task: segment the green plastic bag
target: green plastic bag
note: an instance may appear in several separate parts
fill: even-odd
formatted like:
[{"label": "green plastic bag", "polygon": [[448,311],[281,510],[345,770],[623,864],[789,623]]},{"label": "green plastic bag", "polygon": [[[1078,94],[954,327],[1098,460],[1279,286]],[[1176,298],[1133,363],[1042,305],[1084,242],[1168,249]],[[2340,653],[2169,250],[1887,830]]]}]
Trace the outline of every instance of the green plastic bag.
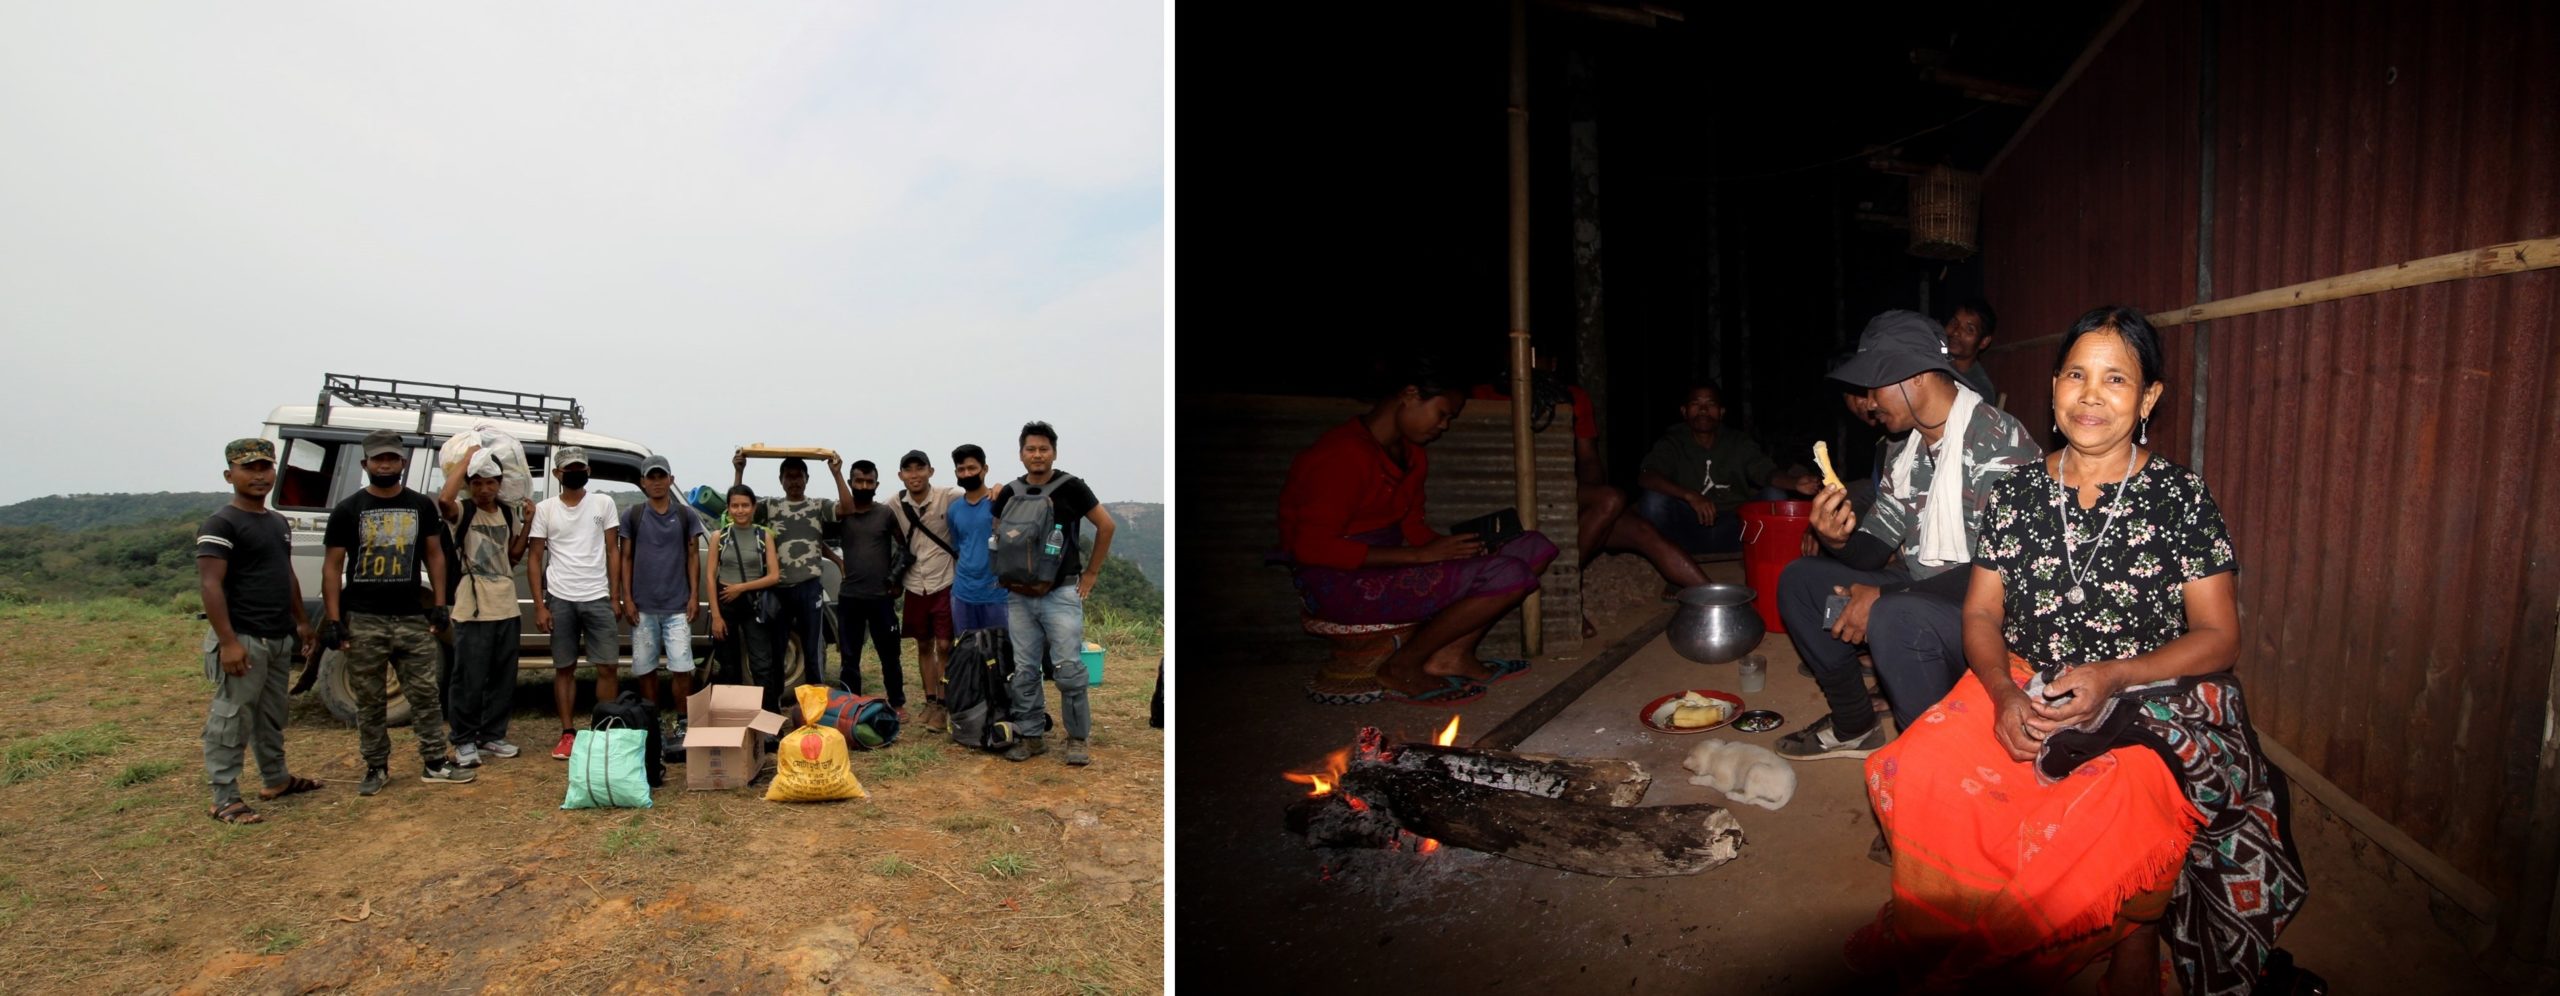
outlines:
[{"label": "green plastic bag", "polygon": [[577,731],[569,763],[568,789],[562,809],[605,808],[651,808],[653,804],[645,770],[646,731],[624,727]]}]

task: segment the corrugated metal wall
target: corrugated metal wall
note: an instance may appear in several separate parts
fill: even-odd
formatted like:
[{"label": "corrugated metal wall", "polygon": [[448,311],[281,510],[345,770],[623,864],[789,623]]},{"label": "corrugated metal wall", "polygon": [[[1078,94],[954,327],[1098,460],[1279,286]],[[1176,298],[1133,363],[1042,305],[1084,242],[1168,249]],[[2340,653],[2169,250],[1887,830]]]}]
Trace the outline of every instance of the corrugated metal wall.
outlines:
[{"label": "corrugated metal wall", "polygon": [[[1214,445],[1189,448],[1183,473],[1186,500],[1179,599],[1186,633],[1216,656],[1247,655],[1258,661],[1316,661],[1328,650],[1300,628],[1297,596],[1284,570],[1262,566],[1264,555],[1278,545],[1277,502],[1292,460],[1323,433],[1366,409],[1346,400],[1301,397],[1220,395],[1182,398],[1179,412],[1185,438],[1217,441]],[[1507,402],[1474,402],[1429,449],[1426,518],[1436,528],[1516,504],[1513,445]],[[1544,649],[1551,654],[1580,646],[1581,610],[1571,438],[1571,410],[1565,408],[1536,440],[1539,482],[1539,516],[1544,532],[1563,551],[1542,577]],[[1494,626],[1485,640],[1486,651],[1515,651],[1520,645],[1520,614],[1515,612]]]},{"label": "corrugated metal wall", "polygon": [[[2242,554],[2243,672],[2260,727],[2354,797],[2511,904],[2546,903],[2551,882],[2526,882],[2538,797],[2560,593],[2560,320],[2560,272],[2544,271],[2439,284],[2216,322],[2211,325],[2204,463]],[[2560,234],[2560,109],[2549,58],[2560,51],[2554,4],[2522,1],[2447,4],[2399,2],[2223,4],[2209,27],[2194,4],[2147,3],[1985,186],[1986,274],[2011,340],[2060,331],[2082,308],[2108,299],[2164,311],[2192,300],[2198,183],[2194,34],[2216,34],[2212,281],[2218,298],[2512,240]],[[2048,424],[2050,346],[1994,357],[2022,419]],[[2185,459],[2184,354],[2175,360],[2165,451]],[[2182,354],[2197,338],[2183,327],[2168,336]]]}]

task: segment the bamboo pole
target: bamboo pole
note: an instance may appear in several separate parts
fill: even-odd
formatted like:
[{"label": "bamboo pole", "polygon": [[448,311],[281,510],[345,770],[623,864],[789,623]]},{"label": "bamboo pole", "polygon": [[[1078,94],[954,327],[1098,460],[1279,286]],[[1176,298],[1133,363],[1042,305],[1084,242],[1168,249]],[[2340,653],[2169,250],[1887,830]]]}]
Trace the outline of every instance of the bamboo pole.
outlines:
[{"label": "bamboo pole", "polygon": [[[2146,316],[2155,326],[2164,327],[2254,314],[2441,282],[2550,268],[2560,266],[2560,235],[2506,243],[2420,259],[2262,291]],[[2059,342],[2063,336],[2059,333],[1992,347],[1994,353]]]},{"label": "bamboo pole", "polygon": [[[1509,304],[1510,388],[1515,452],[1516,502],[1525,529],[1540,529],[1536,492],[1536,470],[1531,428],[1531,352],[1528,271],[1528,168],[1529,148],[1526,35],[1526,0],[1512,0],[1510,7],[1508,139],[1509,153]],[[1534,591],[1522,602],[1523,655],[1534,658],[1543,652],[1542,597]]]}]

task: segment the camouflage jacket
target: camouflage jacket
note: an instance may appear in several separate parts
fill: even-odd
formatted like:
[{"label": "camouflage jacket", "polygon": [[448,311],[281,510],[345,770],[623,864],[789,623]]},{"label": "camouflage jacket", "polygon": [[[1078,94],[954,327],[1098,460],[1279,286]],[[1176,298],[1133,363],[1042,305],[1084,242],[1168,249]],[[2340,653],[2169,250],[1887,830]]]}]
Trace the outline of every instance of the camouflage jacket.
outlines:
[{"label": "camouflage jacket", "polygon": [[[1967,548],[1971,550],[1982,533],[1994,485],[2013,470],[2041,457],[2042,451],[2015,418],[1985,402],[1976,405],[1963,439]],[[1906,489],[1895,489],[1890,461],[1880,465],[1877,501],[1857,529],[1897,549],[1901,562],[1914,580],[1925,579],[1962,563],[1929,565],[1919,561],[1921,516],[1927,504],[1938,451],[1951,441],[1943,439],[1938,447],[1929,447],[1916,430],[1901,445],[1919,447]]]}]

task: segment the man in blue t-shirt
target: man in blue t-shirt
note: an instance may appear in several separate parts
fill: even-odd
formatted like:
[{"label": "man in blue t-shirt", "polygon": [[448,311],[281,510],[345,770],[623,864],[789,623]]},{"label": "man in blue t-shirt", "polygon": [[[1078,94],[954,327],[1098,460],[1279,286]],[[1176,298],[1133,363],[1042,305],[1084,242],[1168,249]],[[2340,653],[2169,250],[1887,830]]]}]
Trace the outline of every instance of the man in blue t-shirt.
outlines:
[{"label": "man in blue t-shirt", "polygon": [[952,588],[953,629],[957,634],[979,629],[1001,629],[1008,626],[1007,593],[996,585],[992,564],[992,549],[995,490],[986,486],[986,457],[981,447],[967,443],[953,450],[954,468],[963,496],[948,507],[948,520],[956,550],[957,573]]},{"label": "man in blue t-shirt", "polygon": [[696,547],[705,530],[690,505],[674,499],[670,463],[662,456],[652,455],[643,462],[641,485],[646,501],[621,512],[619,557],[615,564],[622,580],[612,588],[622,596],[616,607],[618,617],[632,625],[633,671],[648,702],[658,704],[660,658],[673,677],[676,704],[682,704],[692,693],[691,619],[697,605],[696,579],[701,575]]}]

